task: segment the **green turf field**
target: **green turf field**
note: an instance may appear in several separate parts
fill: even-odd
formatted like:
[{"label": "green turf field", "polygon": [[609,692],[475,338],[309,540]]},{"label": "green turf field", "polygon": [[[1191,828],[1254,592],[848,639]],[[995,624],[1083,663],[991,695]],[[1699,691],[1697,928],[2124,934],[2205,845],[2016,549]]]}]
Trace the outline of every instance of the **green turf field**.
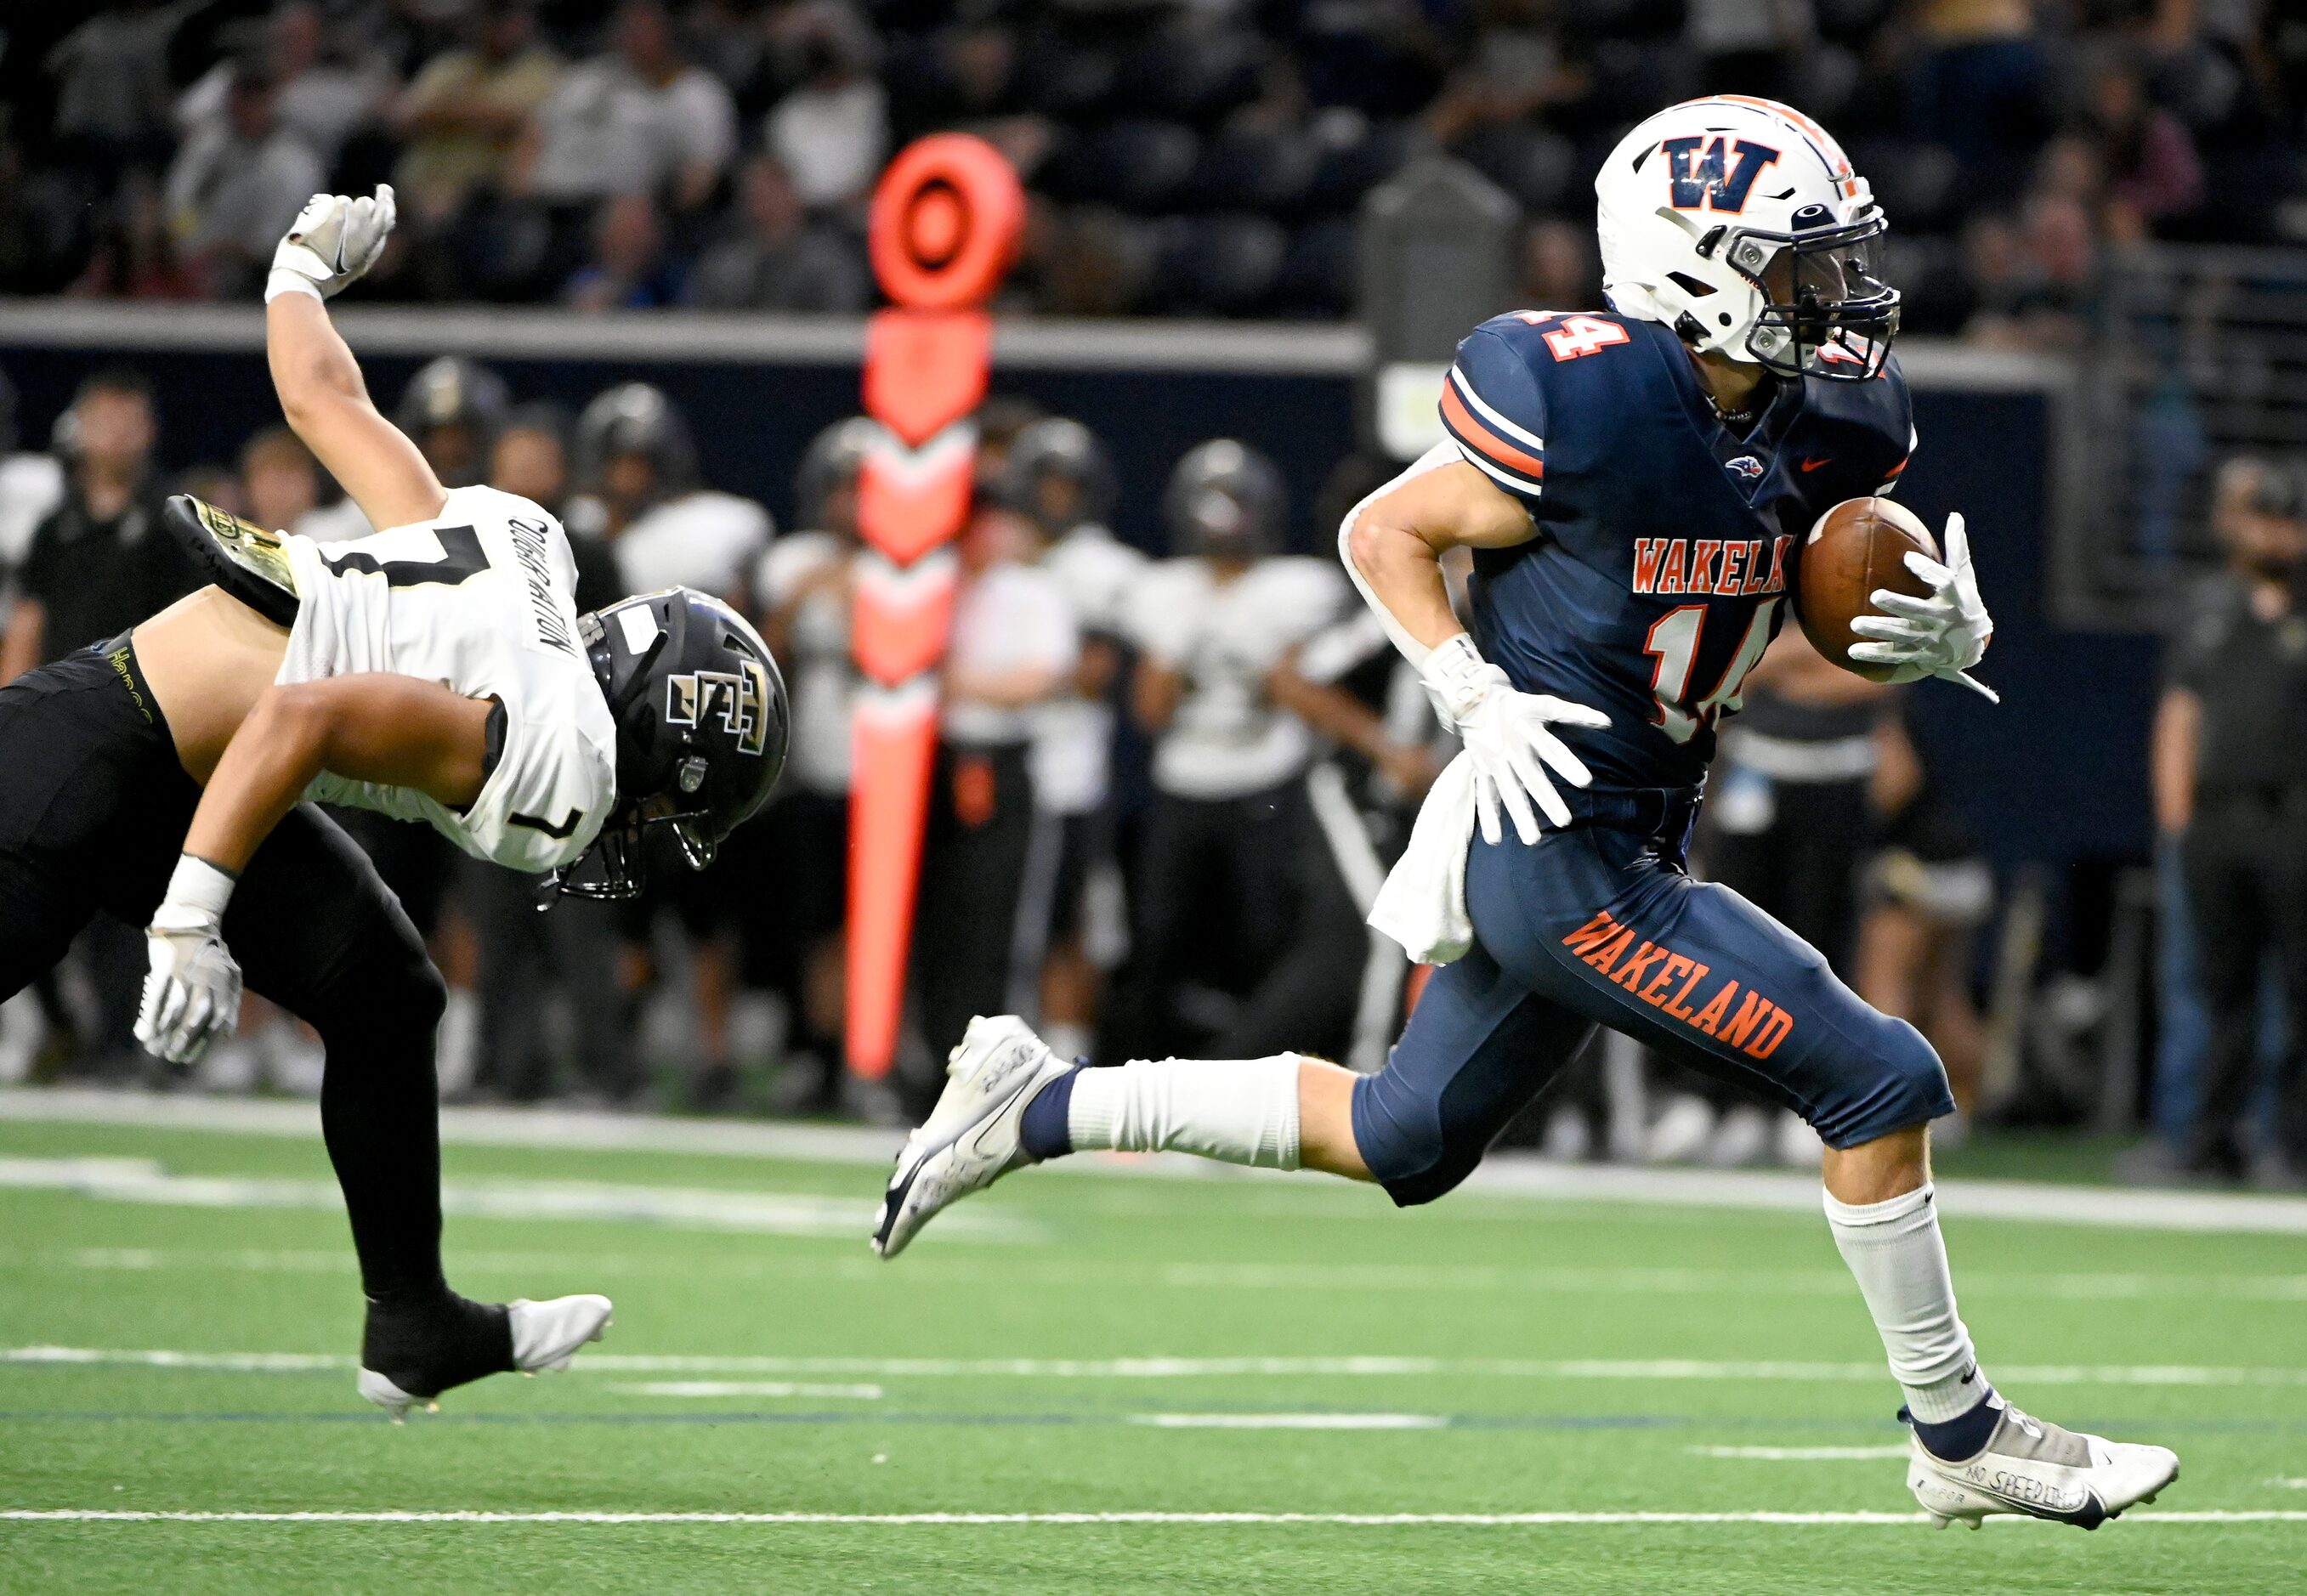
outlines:
[{"label": "green turf field", "polygon": [[[476,1296],[608,1292],[618,1320],[600,1355],[562,1376],[487,1381],[397,1430],[354,1397],[357,1284],[316,1141],[0,1120],[0,1511],[358,1515],[339,1521],[0,1519],[0,1587],[10,1591],[438,1589],[1038,1592],[2299,1592],[2307,1574],[2307,1240],[1969,1221],[1949,1201],[1958,1283],[1989,1371],[2018,1401],[2063,1421],[2175,1445],[2186,1472],[2159,1505],[2090,1534],[2028,1523],[1935,1534],[1912,1521],[1879,1345],[1819,1219],[1806,1214],[1563,1203],[1472,1193],[1404,1216],[1371,1193],[1309,1177],[1193,1181],[1035,1172],[962,1208],[896,1265],[876,1264],[862,1241],[879,1172],[850,1164],[451,1146],[450,1274]],[[726,1522],[380,1521],[389,1513],[797,1515]],[[1271,1522],[1277,1515],[1406,1516],[1401,1523]],[[1180,1520],[1060,1522],[1062,1515],[1183,1515]],[[83,1360],[92,1352],[178,1353],[178,1361]],[[214,1353],[287,1354],[227,1369]],[[1553,1522],[1447,1522],[1527,1514]]]}]

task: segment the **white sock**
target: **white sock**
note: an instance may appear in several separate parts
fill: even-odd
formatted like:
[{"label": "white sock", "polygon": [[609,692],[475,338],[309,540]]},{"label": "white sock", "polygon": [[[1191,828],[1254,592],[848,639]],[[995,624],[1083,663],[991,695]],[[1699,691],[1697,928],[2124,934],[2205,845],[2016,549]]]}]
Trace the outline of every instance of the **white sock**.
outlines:
[{"label": "white sock", "polygon": [[1177,1150],[1231,1163],[1289,1170],[1299,1167],[1299,1054],[1282,1054],[1262,1059],[1240,1061],[1162,1060],[1130,1062],[1118,1068],[1082,1070],[1075,1079],[1067,1119],[1074,1148],[1133,1151]]},{"label": "white sock", "polygon": [[1855,1277],[1883,1341],[1891,1370],[1904,1390],[1911,1415],[1926,1424],[1949,1421],[1968,1413],[1991,1389],[1978,1374],[1971,1339],[1958,1313],[1931,1183],[1875,1205],[1853,1206],[1825,1194],[1824,1209],[1837,1245]]}]

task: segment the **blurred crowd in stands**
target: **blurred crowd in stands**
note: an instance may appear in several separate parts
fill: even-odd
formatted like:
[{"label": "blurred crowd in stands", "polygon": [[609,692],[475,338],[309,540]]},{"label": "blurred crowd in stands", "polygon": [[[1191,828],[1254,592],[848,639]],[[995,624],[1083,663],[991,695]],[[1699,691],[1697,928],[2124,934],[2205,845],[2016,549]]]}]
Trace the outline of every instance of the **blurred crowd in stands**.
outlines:
[{"label": "blurred crowd in stands", "polygon": [[886,158],[913,136],[956,126],[986,135],[1017,164],[1035,198],[1010,309],[1045,313],[1338,317],[1351,308],[1354,207],[1417,152],[1444,149],[1476,166],[1524,206],[1529,302],[1586,306],[1597,296],[1590,175],[1623,128],[1663,104],[1702,91],[1754,92],[1792,101],[1836,132],[1887,206],[1909,329],[2025,348],[2073,344],[2106,256],[2145,240],[2307,241],[2307,21],[2279,0],[94,0],[11,16],[0,54],[0,293],[210,299],[252,295],[274,242],[310,192],[397,184],[404,224],[365,292],[403,299],[853,312],[875,298],[862,245],[863,203]]},{"label": "blurred crowd in stands", "polygon": [[[792,752],[773,807],[700,875],[663,859],[638,903],[566,901],[538,914],[540,883],[461,857],[427,828],[339,811],[426,936],[454,989],[441,1054],[450,1097],[899,1118],[922,1111],[972,1013],[1023,1011],[1065,1053],[1111,1062],[1163,1052],[1241,1058],[1301,1047],[1376,1070],[1398,1031],[1414,974],[1362,917],[1450,748],[1419,688],[1330,552],[1290,554],[1284,479],[1255,448],[1216,438],[1185,453],[1158,488],[1167,545],[1145,551],[1116,539],[1106,522],[1124,485],[1090,429],[1010,396],[983,405],[977,501],[965,535],[918,909],[906,1045],[892,1081],[860,1083],[840,1067],[852,711],[859,679],[849,653],[857,476],[877,424],[856,417],[825,429],[797,462],[793,525],[701,481],[686,420],[658,388],[624,381],[570,414],[525,403],[487,366],[442,356],[384,400],[446,482],[487,481],[556,509],[572,536],[581,609],[678,582],[722,594],[756,618],[785,669],[793,706]],[[1812,939],[1863,993],[1938,1039],[1968,1108],[1979,1051],[1972,936],[1994,908],[1994,880],[1951,818],[1900,724],[1901,693],[1827,667],[1792,628],[1752,677],[1746,711],[1730,730],[1696,858]],[[92,370],[46,451],[0,442],[0,680],[125,629],[199,580],[158,524],[160,495],[184,490],[266,524],[330,542],[367,528],[285,427],[258,431],[234,460],[162,472],[153,393],[131,368]],[[141,928],[99,919],[57,976],[0,1009],[0,1077],[313,1091],[318,1042],[259,999],[188,1080],[137,1052],[130,1030],[144,964]],[[1600,1046],[1517,1134],[1564,1155],[1746,1162],[1817,1156],[1807,1129],[1701,1080],[1636,1060],[1610,1082]],[[1360,455],[1339,463],[1313,513],[1332,526],[1394,469]]]}]

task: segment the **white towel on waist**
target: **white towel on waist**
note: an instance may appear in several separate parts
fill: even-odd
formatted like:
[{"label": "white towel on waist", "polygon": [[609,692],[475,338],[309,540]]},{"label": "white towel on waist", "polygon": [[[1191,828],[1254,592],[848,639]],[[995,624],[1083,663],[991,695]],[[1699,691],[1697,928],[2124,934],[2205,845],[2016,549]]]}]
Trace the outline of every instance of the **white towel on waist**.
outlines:
[{"label": "white towel on waist", "polygon": [[1388,875],[1368,917],[1368,924],[1402,945],[1415,961],[1437,965],[1448,964],[1463,956],[1475,940],[1466,898],[1467,859],[1477,821],[1474,767],[1470,756],[1461,752],[1443,771],[1423,800],[1407,847]]}]

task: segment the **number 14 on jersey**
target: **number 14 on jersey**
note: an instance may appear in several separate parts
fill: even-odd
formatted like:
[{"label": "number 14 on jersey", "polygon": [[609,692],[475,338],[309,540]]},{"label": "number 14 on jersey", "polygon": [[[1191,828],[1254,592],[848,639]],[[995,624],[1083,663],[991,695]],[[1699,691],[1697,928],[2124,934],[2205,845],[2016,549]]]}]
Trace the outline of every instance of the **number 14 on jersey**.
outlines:
[{"label": "number 14 on jersey", "polygon": [[1711,691],[1694,705],[1686,700],[1707,615],[1707,605],[1683,605],[1663,614],[1650,628],[1643,652],[1653,659],[1654,721],[1675,743],[1687,742],[1702,725],[1711,725],[1720,715],[1736,712],[1741,706],[1744,680],[1768,647],[1780,598],[1771,598],[1756,608],[1737,649]]}]

